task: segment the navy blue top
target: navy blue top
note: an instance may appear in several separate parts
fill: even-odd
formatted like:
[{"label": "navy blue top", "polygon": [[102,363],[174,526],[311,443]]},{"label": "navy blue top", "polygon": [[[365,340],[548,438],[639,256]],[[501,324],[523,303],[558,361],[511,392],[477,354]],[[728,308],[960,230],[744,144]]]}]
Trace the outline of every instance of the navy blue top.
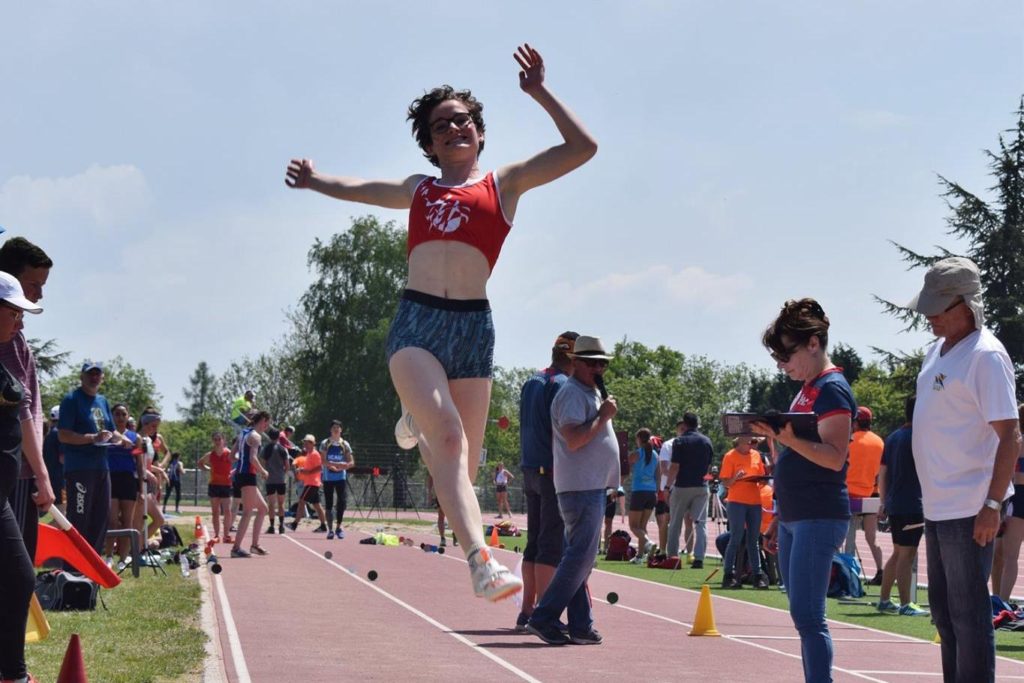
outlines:
[{"label": "navy blue top", "polygon": [[[790,522],[813,519],[850,519],[849,497],[846,482],[848,457],[841,470],[836,471],[817,465],[790,448],[784,448],[777,458],[774,473],[774,490],[781,522]],[[855,416],[857,407],[851,388],[838,367],[827,370],[810,382],[805,383],[790,407],[790,412],[814,412],[820,420],[836,415]]]},{"label": "navy blue top", "polygon": [[131,442],[127,445],[121,445],[111,446],[106,449],[109,469],[113,472],[128,472],[137,475],[137,466],[135,458],[132,454],[138,436],[136,432],[130,430],[126,430],[123,435]]},{"label": "navy blue top", "polygon": [[556,368],[548,368],[534,374],[522,387],[520,405],[520,423],[521,467],[525,469],[535,469],[544,468],[549,474],[553,466],[552,427],[550,409],[555,396],[563,384],[568,380],[568,376]]},{"label": "navy blue top", "polygon": [[59,441],[59,430],[55,424],[46,436],[43,445],[43,456],[45,465],[52,481],[57,482],[63,482],[63,465],[60,459],[62,447]]},{"label": "navy blue top", "polygon": [[[61,402],[59,410],[58,427],[80,434],[95,434],[103,430],[114,431],[114,423],[107,401],[103,395],[90,396],[79,387],[66,395]],[[107,448],[90,444],[82,445],[62,444],[65,474],[80,471],[108,471]]]},{"label": "navy blue top", "polygon": [[690,430],[674,438],[672,451],[671,462],[679,465],[674,487],[693,487],[706,486],[707,482],[704,478],[708,473],[713,457],[713,449],[711,441],[707,436],[696,430]]},{"label": "navy blue top", "polygon": [[902,515],[923,515],[921,488],[912,451],[912,427],[907,424],[886,437],[881,463],[886,467],[886,497],[884,503],[886,511],[891,514]]}]

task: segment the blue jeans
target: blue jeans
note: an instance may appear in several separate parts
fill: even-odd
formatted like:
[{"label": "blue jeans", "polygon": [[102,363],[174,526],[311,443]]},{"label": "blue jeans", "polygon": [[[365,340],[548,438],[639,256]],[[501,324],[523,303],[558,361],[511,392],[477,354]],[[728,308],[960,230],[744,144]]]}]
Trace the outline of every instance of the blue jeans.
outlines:
[{"label": "blue jeans", "polygon": [[991,605],[987,583],[993,560],[994,543],[981,547],[972,539],[975,517],[935,522],[927,520],[925,525],[929,603],[933,621],[940,636],[944,683],[982,683],[995,680],[995,649]]},{"label": "blue jeans", "polygon": [[567,622],[571,634],[582,634],[592,630],[593,622],[587,580],[593,568],[596,551],[602,530],[605,502],[605,489],[558,493],[558,501],[565,528],[564,551],[550,583],[530,618],[530,623],[537,625],[556,622],[563,611],[567,609]]},{"label": "blue jeans", "polygon": [[832,642],[826,620],[826,596],[831,574],[832,560],[845,538],[850,521],[843,519],[813,519],[789,522],[780,521],[778,525],[778,550],[780,569],[787,593],[791,618],[800,636],[804,675],[806,683],[827,683],[832,681],[831,672],[833,653]]},{"label": "blue jeans", "polygon": [[733,574],[742,573],[742,566],[740,572],[736,572],[735,562],[737,553],[745,530],[747,551],[752,573],[755,576],[760,573],[760,563],[759,542],[761,519],[761,505],[729,502],[727,506],[727,514],[730,536],[724,559],[725,574]]}]

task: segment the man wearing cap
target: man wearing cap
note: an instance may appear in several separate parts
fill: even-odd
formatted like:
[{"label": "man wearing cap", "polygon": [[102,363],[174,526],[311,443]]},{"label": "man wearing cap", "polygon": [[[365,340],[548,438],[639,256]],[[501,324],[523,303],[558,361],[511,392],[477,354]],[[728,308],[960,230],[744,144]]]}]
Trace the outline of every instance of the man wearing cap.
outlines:
[{"label": "man wearing cap", "polygon": [[[42,451],[43,418],[39,384],[35,358],[23,332],[19,329],[12,340],[0,343],[0,362],[25,389],[19,409],[22,449],[21,468],[10,501],[30,555],[34,554],[37,540],[39,510],[45,511],[55,499]],[[9,274],[19,285],[19,294],[28,302],[35,304],[43,298],[43,290],[53,263],[42,249],[22,237],[11,237],[0,248],[0,271]],[[3,292],[8,292],[13,283],[5,283]]]},{"label": "man wearing cap", "polygon": [[250,416],[254,409],[253,402],[255,398],[255,394],[253,390],[247,389],[243,395],[234,399],[230,416],[231,422],[240,430],[248,426],[250,421]]},{"label": "man wearing cap", "polygon": [[1004,346],[986,327],[979,270],[969,258],[953,257],[937,261],[926,273],[923,288],[907,307],[926,317],[937,339],[926,353],[917,382],[917,400],[913,416],[912,451],[921,486],[925,525],[929,603],[940,638],[944,680],[963,682],[994,681],[995,671],[994,635],[987,581],[992,566],[994,539],[1000,525],[1004,501],[1013,494],[1011,478],[1021,445],[1013,367]]},{"label": "man wearing cap", "polygon": [[[612,423],[617,410],[616,401],[604,391],[603,375],[610,359],[598,337],[578,336],[570,356],[573,360],[573,374],[556,394],[551,406],[554,484],[565,529],[565,548],[551,581],[527,623],[526,629],[550,644],[598,644],[603,640],[594,628],[587,582],[594,563],[594,556],[600,537],[606,488],[618,488],[620,482],[619,447]],[[558,619],[567,610],[568,636],[559,628]]]},{"label": "man wearing cap", "polygon": [[689,514],[693,520],[695,541],[692,568],[702,570],[707,542],[706,524],[709,500],[708,482],[705,478],[709,471],[713,457],[713,448],[710,439],[698,430],[699,422],[698,416],[692,412],[686,412],[681,419],[685,431],[674,439],[668,479],[672,486],[669,503],[670,517],[666,552],[668,556],[677,556],[684,515]]},{"label": "man wearing cap", "polygon": [[523,551],[522,572],[524,587],[522,595],[522,609],[518,616],[515,630],[522,633],[537,601],[544,593],[561,558],[564,530],[553,479],[553,464],[551,406],[557,393],[572,372],[573,362],[571,357],[578,334],[570,330],[559,335],[552,348],[550,366],[536,373],[525,382],[521,390],[520,418],[521,468],[523,475],[523,487],[527,505],[527,527],[530,531],[527,544]]},{"label": "man wearing cap", "polygon": [[[863,506],[863,501],[875,495],[878,474],[885,442],[870,429],[873,418],[872,410],[865,406],[859,406],[855,417],[854,428],[849,446],[849,457],[847,473],[847,485],[852,507]],[[874,577],[868,582],[872,585],[882,585],[883,555],[876,539],[878,523],[878,515],[876,511],[868,512],[858,512],[854,511],[850,520],[845,548],[845,553],[856,554],[856,534],[858,526],[862,528],[874,562],[876,570]]]},{"label": "man wearing cap", "polygon": [[64,453],[64,469],[68,492],[67,518],[98,553],[102,553],[107,529],[110,500],[110,485],[106,447],[120,442],[120,436],[114,430],[114,422],[107,400],[99,391],[103,378],[103,366],[98,362],[86,361],[81,368],[80,387],[68,393],[63,399],[59,407],[58,434]]}]

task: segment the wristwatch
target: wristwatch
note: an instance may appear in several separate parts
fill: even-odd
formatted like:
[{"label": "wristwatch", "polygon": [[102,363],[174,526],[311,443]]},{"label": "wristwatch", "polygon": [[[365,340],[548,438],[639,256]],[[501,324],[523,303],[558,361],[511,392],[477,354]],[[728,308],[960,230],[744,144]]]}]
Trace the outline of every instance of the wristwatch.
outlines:
[{"label": "wristwatch", "polygon": [[987,498],[982,505],[993,510],[1000,510],[1002,506],[1002,502],[991,498]]}]

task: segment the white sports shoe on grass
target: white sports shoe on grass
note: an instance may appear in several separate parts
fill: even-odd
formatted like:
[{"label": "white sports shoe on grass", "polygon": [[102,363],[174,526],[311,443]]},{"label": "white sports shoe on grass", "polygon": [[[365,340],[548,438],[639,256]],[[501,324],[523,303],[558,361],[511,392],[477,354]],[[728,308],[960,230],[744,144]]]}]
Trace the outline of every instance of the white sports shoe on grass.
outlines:
[{"label": "white sports shoe on grass", "polygon": [[395,437],[397,445],[404,450],[409,450],[415,447],[418,443],[417,429],[411,413],[403,410],[403,414],[396,424],[395,429]]},{"label": "white sports shoe on grass", "polygon": [[505,599],[521,591],[524,583],[506,567],[497,562],[486,548],[480,548],[467,559],[470,569],[476,597],[485,597],[490,603]]}]

